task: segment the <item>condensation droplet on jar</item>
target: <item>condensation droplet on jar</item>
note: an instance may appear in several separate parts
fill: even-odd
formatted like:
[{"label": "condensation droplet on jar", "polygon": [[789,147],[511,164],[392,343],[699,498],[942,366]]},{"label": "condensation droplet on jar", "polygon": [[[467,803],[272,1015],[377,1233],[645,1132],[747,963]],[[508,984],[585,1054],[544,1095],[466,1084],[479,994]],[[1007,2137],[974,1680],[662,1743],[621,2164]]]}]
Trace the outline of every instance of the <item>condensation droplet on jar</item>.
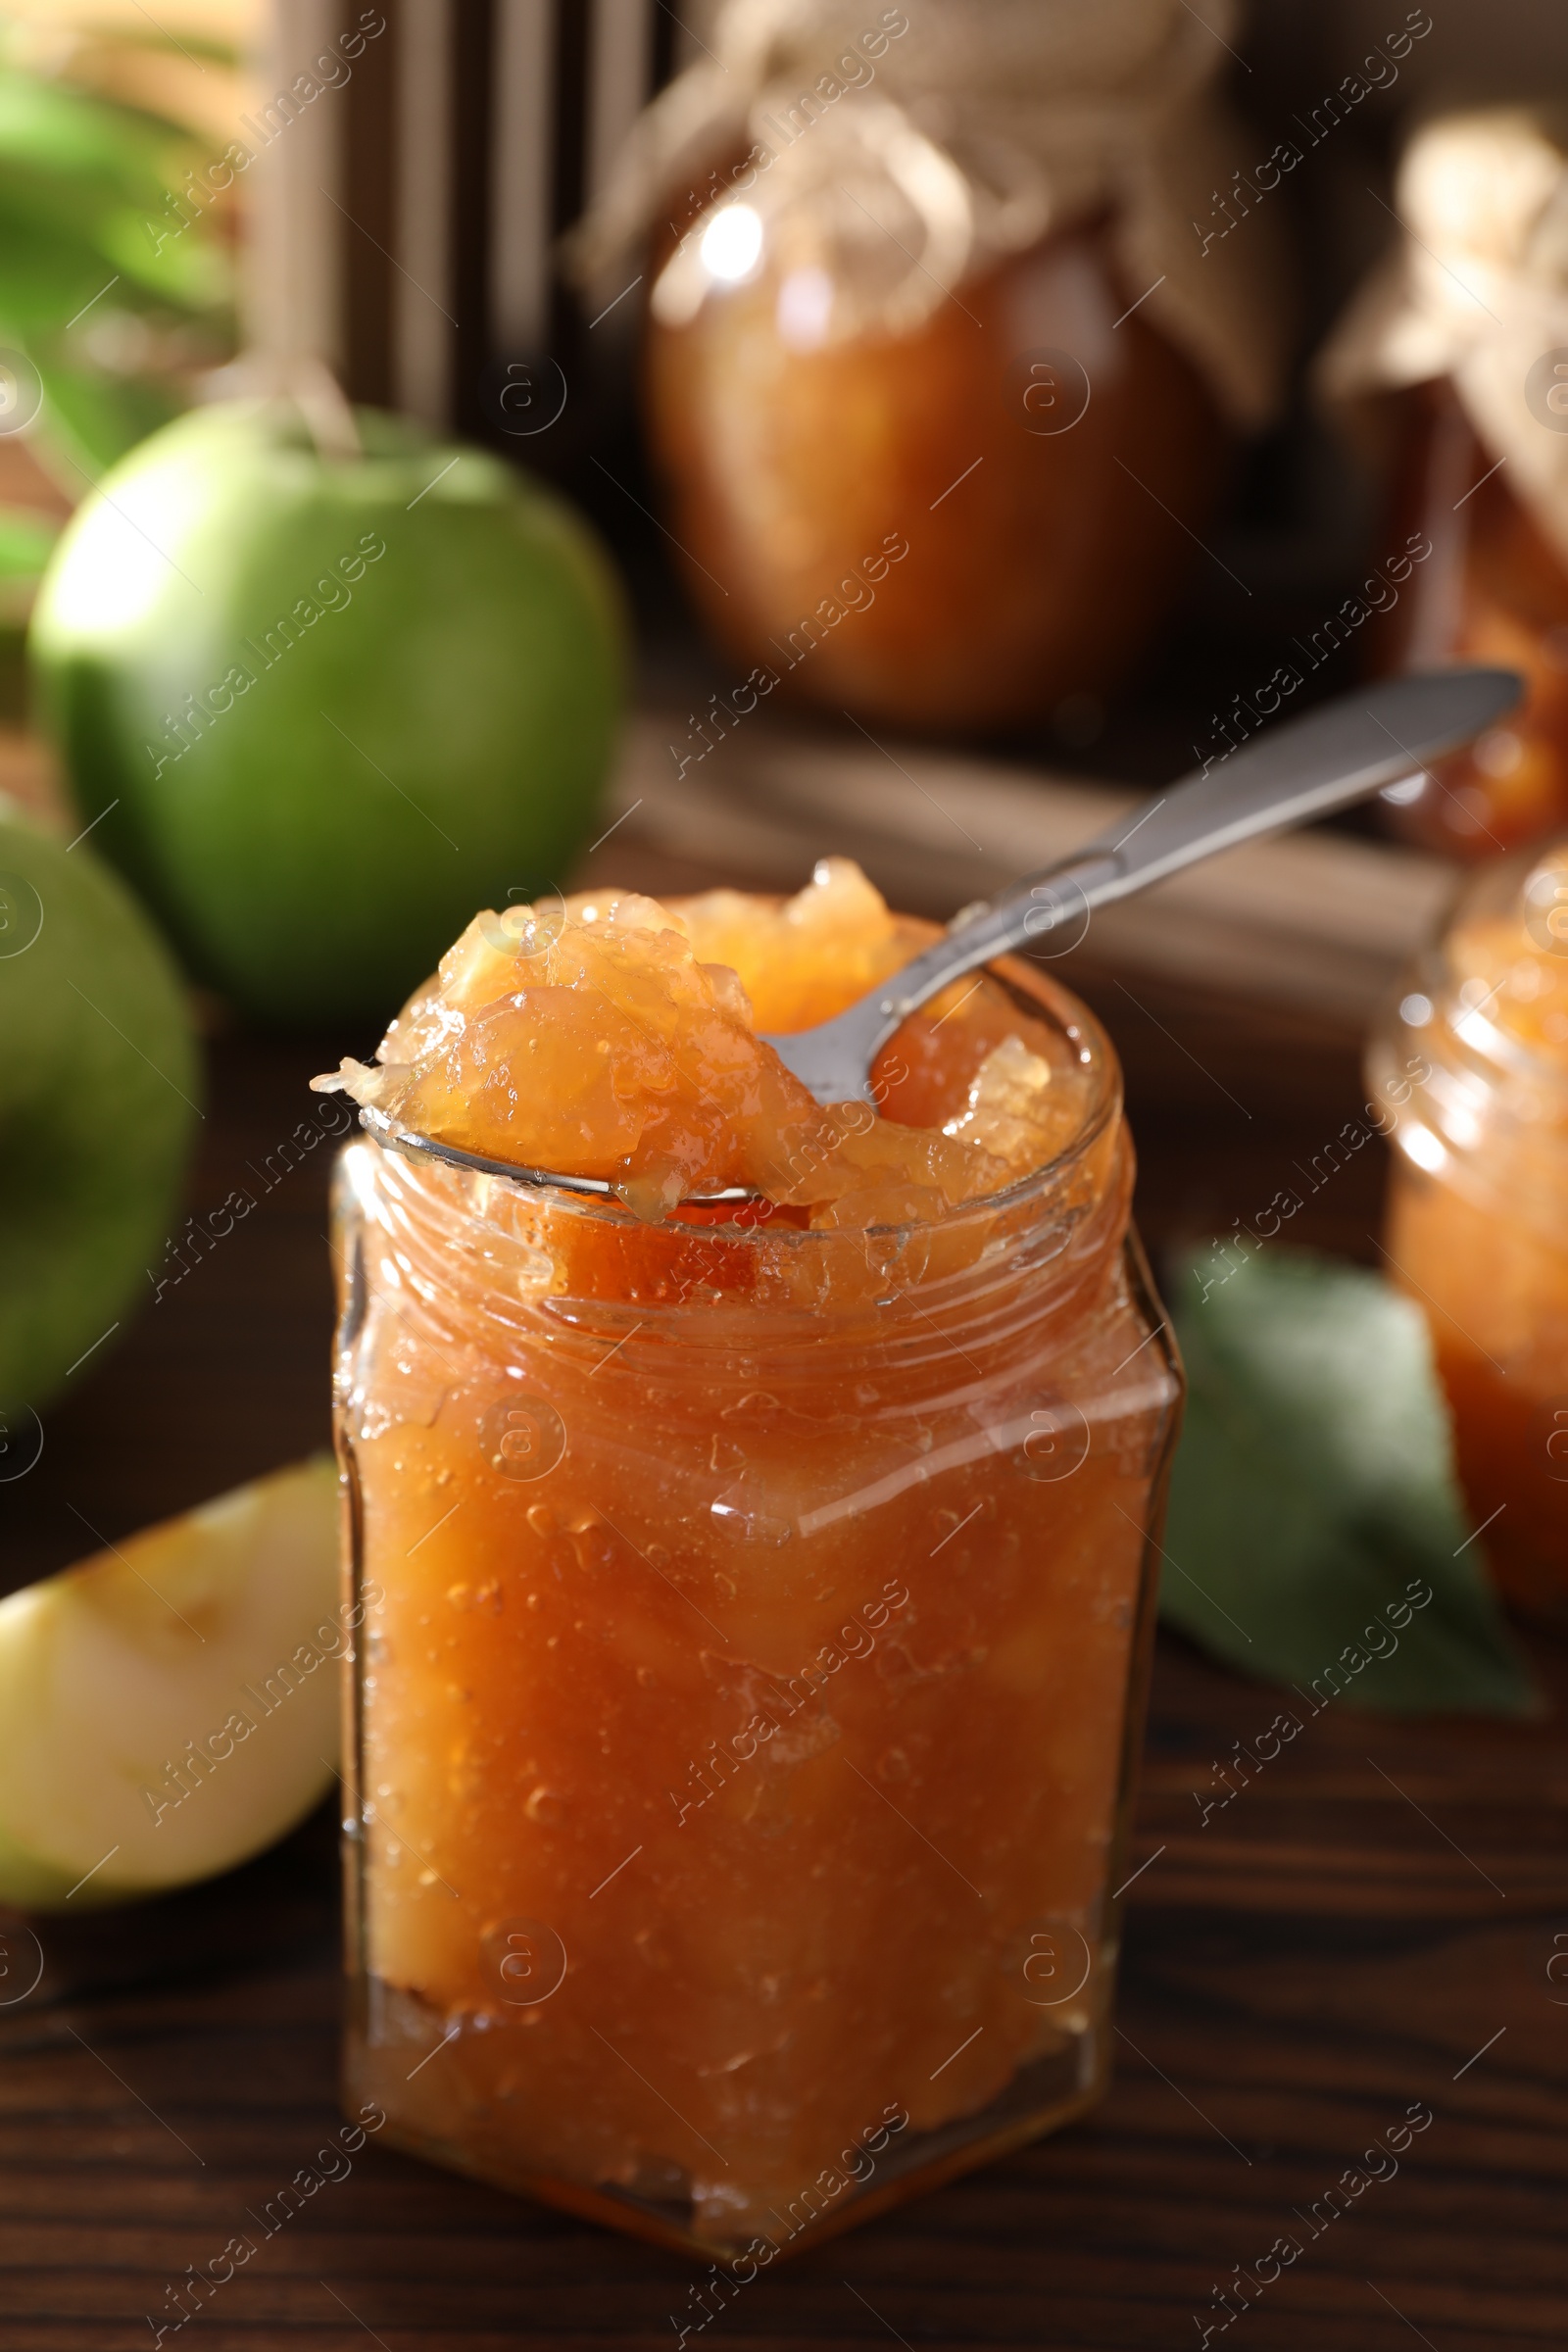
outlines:
[{"label": "condensation droplet on jar", "polygon": [[499,1581],[491,1579],[477,1586],[459,1581],[447,1589],[446,1599],[459,1611],[478,1611],[497,1616],[501,1614],[504,1606],[504,1594]]}]

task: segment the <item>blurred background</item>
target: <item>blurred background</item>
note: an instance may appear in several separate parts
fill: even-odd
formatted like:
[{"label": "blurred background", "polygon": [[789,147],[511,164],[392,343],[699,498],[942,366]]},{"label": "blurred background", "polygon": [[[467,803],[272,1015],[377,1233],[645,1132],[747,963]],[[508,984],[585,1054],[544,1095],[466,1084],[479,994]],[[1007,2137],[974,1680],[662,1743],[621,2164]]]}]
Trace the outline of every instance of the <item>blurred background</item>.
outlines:
[{"label": "blurred background", "polygon": [[[353,398],[489,443],[570,492],[614,548],[634,591],[643,695],[687,708],[733,683],[694,613],[677,555],[652,515],[658,474],[637,411],[646,282],[599,316],[644,257],[630,240],[605,279],[585,289],[562,249],[566,233],[612,183],[640,110],[678,74],[713,61],[715,0],[421,0],[365,12],[385,25],[314,100],[287,93],[360,15],[314,0],[170,5],[154,20],[130,0],[40,0],[6,10],[8,71],[162,117],[188,144],[164,150],[171,185],[138,184],[157,158],[109,133],[89,162],[99,202],[122,201],[175,226],[199,183],[178,282],[141,289],[126,272],[64,343],[87,261],[57,220],[43,242],[21,144],[8,163],[8,318],[26,329],[73,431],[0,443],[0,484],[14,579],[38,544],[24,523],[67,513],[91,473],[180,401],[203,396],[203,373],[239,347],[322,360]],[[1231,446],[1207,528],[1157,626],[1108,685],[1064,688],[1046,716],[948,730],[1115,778],[1162,780],[1226,711],[1356,588],[1373,558],[1390,489],[1326,422],[1310,365],[1368,270],[1397,240],[1394,181],[1400,140],[1425,111],[1537,94],[1568,76],[1568,25],[1537,0],[1465,1],[1439,11],[1386,86],[1374,86],[1313,146],[1311,110],[1413,13],[1353,0],[1273,0],[1239,21],[1215,6],[1212,63],[1237,133],[1200,222],[1224,230],[1218,198],[1287,139],[1305,151],[1250,226],[1269,234],[1282,361],[1263,414]],[[678,157],[644,208],[647,228],[688,204],[711,165]],[[205,170],[250,122],[256,161],[221,188]],[[1343,687],[1366,657],[1352,642],[1310,677],[1314,694]],[[74,130],[62,115],[57,157],[29,150],[34,172],[70,171]],[[522,435],[516,385],[532,369],[541,382]],[[14,651],[8,701],[19,717],[22,688]],[[95,225],[83,204],[72,224],[90,244]]]}]

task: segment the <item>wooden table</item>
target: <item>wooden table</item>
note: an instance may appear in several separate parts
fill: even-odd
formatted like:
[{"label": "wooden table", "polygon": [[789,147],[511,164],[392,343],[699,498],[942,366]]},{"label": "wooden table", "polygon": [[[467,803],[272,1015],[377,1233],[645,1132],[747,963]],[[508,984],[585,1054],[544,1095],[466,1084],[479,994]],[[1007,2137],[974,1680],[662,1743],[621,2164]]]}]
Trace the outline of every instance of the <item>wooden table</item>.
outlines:
[{"label": "wooden table", "polygon": [[[760,2278],[694,2344],[1195,2347],[1204,2327],[1256,2352],[1476,2352],[1563,2341],[1568,2323],[1564,2082],[1568,2075],[1568,1651],[1531,1640],[1555,1711],[1533,1726],[1406,1724],[1331,1707],[1225,1812],[1201,1826],[1193,1791],[1272,1718],[1274,1697],[1164,1640],[1155,1678],[1121,1996],[1118,2079],[1094,2119]],[[0,2011],[0,2346],[7,2352],[116,2352],[149,2344],[188,2265],[205,2266],[324,2144],[331,2130],[338,1987],[331,1827],[322,1817],[274,1854],[216,1886],[69,1929],[40,1921],[48,1971],[36,1993]],[[322,1150],[298,1168],[50,1412],[38,1468],[0,1494],[5,1579],[15,1585],[108,1540],[323,1443],[329,1317]],[[224,2352],[378,2342],[392,2352],[673,2344],[693,2273],[680,2261],[379,2150],[372,2141],[226,2284],[180,2337]],[[1257,1211],[1361,1102],[1353,1041],[1323,1026],[1099,979],[1094,991],[1128,1058],[1145,1229],[1155,1251]],[[192,1206],[214,1205],[310,1111],[304,1078],[364,1040],[220,1041]],[[1344,1167],[1298,1220],[1298,1239],[1370,1257],[1382,1176],[1369,1151]],[[1317,2235],[1303,2216],[1414,2103],[1434,2116],[1398,2167]],[[1212,2292],[1290,2232],[1302,2253],[1229,2330]],[[650,861],[634,878],[683,881]]]}]

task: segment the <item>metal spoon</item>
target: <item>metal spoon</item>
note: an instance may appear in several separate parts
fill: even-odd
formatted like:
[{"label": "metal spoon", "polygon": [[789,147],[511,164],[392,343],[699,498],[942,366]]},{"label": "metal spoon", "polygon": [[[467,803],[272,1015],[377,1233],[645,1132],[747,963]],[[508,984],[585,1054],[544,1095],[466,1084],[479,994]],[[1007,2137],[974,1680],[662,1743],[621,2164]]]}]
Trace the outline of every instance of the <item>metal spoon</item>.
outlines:
[{"label": "metal spoon", "polygon": [[[1465,745],[1505,714],[1520,699],[1522,680],[1505,668],[1468,667],[1403,677],[1361,689],[1267,733],[1176,782],[1129,826],[1124,818],[1054,865],[963,911],[939,941],[837,1017],[803,1031],[763,1038],[823,1104],[867,1099],[874,1056],[906,1018],[953,981],[996,957],[1082,920],[1094,908],[1140,891],[1199,859],[1335,810],[1423,770],[1428,762]],[[613,1189],[606,1180],[550,1172],[474,1154],[405,1129],[377,1110],[361,1109],[361,1122],[378,1140],[402,1152],[526,1183],[603,1197]],[[741,1187],[700,1198],[718,1201],[750,1197]]]}]

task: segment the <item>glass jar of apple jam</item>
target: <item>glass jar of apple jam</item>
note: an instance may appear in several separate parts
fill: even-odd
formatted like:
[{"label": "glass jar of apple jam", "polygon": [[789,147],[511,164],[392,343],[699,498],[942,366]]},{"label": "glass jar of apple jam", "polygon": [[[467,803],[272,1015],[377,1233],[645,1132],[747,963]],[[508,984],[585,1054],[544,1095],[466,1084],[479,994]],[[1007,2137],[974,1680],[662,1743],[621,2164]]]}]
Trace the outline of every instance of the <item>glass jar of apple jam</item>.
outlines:
[{"label": "glass jar of apple jam", "polygon": [[[367,1139],[342,1154],[334,1214],[341,1298],[336,1431],[352,1502],[352,1589],[369,1598],[351,1725],[349,2096],[381,2102],[390,2139],[432,2160],[711,2260],[756,2267],[1070,2120],[1104,2090],[1129,1804],[1152,1634],[1158,1524],[1181,1376],[1128,1219],[1132,1164],[1113,1052],[1090,1013],[1033,963],[1005,961],[906,1024],[878,1064],[884,1113],[928,1126],[1002,1037],[1051,1079],[1058,1123],[1045,1164],[933,1212],[864,1224],[849,1196],[824,1213],[750,1200],[652,1211],[411,1159]],[[835,991],[793,990],[797,1026],[866,985],[850,960]],[[742,956],[760,903],[725,896]],[[783,1027],[790,990],[758,996],[758,1021]]]},{"label": "glass jar of apple jam", "polygon": [[1463,894],[1446,935],[1407,979],[1370,1048],[1369,1070],[1395,1108],[1393,1178],[1387,1224],[1389,1270],[1425,1309],[1453,1420],[1459,1470],[1483,1548],[1499,1587],[1512,1601],[1540,1614],[1568,1615],[1568,840],[1546,849],[1514,854],[1484,870]]},{"label": "glass jar of apple jam", "polygon": [[[1179,591],[1241,439],[1276,414],[1288,356],[1287,259],[1275,239],[1282,148],[1244,196],[1235,163],[1240,132],[1217,97],[1235,0],[1211,0],[1201,20],[1183,0],[1095,0],[1095,6],[1043,7],[1038,0],[957,0],[866,10],[846,0],[722,0],[696,63],[652,105],[573,243],[595,312],[647,282],[647,437],[687,586],[735,669],[742,710],[772,690],[916,727],[1008,727],[1099,696],[1127,668]],[[722,732],[736,711],[724,695],[710,715]]]},{"label": "glass jar of apple jam", "polygon": [[1446,377],[1390,397],[1401,456],[1388,542],[1428,551],[1401,604],[1391,606],[1371,644],[1375,668],[1391,672],[1474,662],[1514,668],[1525,683],[1519,708],[1477,740],[1383,796],[1391,828],[1425,847],[1477,861],[1549,834],[1568,817],[1568,564],[1481,441]]},{"label": "glass jar of apple jam", "polygon": [[[1421,114],[1396,166],[1395,208],[1403,235],[1371,269],[1316,362],[1317,382],[1389,483],[1392,505],[1383,547],[1422,548],[1414,577],[1375,610],[1353,598],[1313,638],[1334,640],[1370,621],[1364,643],[1375,669],[1424,669],[1458,661],[1499,664],[1521,673],[1521,705],[1473,743],[1384,797],[1391,826],[1422,844],[1475,862],[1555,834],[1568,819],[1568,118],[1550,95]],[[1423,10],[1407,19],[1418,41],[1434,28]]]},{"label": "glass jar of apple jam", "polygon": [[[657,282],[645,364],[649,430],[688,588],[715,638],[751,684],[908,725],[993,727],[1047,718],[1070,696],[1102,696],[1140,652],[1181,584],[1227,465],[1231,436],[1200,371],[1133,303],[1103,219],[1045,236],[1025,253],[966,277],[953,300],[889,331],[856,286],[872,257],[833,250],[819,221],[815,243],[768,231],[752,206],[729,202],[692,225],[676,299],[668,268]],[[898,227],[886,249],[901,266],[916,233],[889,201]],[[866,217],[847,206],[841,244],[865,244]],[[726,275],[732,243],[756,238],[746,269]]]}]

